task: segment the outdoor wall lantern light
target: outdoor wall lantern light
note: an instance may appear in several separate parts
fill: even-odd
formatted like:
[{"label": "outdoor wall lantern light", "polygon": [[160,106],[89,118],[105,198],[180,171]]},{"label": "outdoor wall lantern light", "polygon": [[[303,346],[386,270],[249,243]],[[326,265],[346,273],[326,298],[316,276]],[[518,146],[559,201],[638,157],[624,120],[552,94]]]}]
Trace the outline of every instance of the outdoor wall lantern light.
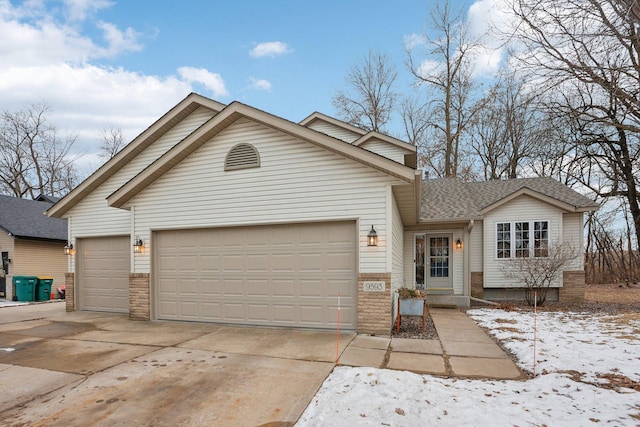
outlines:
[{"label": "outdoor wall lantern light", "polygon": [[73,244],[67,241],[66,245],[64,247],[64,254],[67,255],[72,255],[73,253]]},{"label": "outdoor wall lantern light", "polygon": [[461,250],[463,248],[463,244],[461,240],[458,238],[455,244],[455,248],[458,250]]},{"label": "outdoor wall lantern light", "polygon": [[367,236],[368,238],[368,246],[377,246],[377,234],[375,230],[373,224]]},{"label": "outdoor wall lantern light", "polygon": [[142,239],[138,236],[136,236],[133,246],[134,253],[142,253],[144,248],[144,245]]}]

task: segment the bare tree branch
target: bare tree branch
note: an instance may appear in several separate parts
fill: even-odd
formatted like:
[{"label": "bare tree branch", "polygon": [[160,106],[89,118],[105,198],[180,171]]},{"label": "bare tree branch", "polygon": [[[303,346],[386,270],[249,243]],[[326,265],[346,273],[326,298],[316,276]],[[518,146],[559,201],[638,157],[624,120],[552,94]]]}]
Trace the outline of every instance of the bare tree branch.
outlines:
[{"label": "bare tree branch", "polygon": [[397,95],[392,89],[397,76],[397,71],[385,54],[370,51],[360,62],[352,66],[346,77],[348,91],[339,91],[334,97],[332,102],[338,113],[339,117],[351,124],[370,131],[385,132],[385,125],[389,122],[395,103]]}]

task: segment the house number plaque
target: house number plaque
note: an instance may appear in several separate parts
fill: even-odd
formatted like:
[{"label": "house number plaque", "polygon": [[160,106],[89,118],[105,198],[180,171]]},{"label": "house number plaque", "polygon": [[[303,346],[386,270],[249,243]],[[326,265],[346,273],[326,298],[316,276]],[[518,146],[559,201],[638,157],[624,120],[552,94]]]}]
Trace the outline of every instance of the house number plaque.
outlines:
[{"label": "house number plaque", "polygon": [[368,292],[382,292],[386,290],[386,285],[385,281],[364,281],[363,284],[363,291]]}]

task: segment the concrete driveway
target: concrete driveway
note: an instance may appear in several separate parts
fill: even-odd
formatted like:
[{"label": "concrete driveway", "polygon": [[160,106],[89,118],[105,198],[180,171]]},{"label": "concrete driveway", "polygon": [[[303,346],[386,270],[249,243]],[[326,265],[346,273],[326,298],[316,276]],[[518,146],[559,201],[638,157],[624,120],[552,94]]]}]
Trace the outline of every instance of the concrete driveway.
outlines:
[{"label": "concrete driveway", "polygon": [[[64,303],[43,304],[0,308],[0,424],[9,426],[132,425],[175,426],[222,425],[258,426],[263,424],[283,426],[295,423],[334,366],[336,355],[336,334],[331,332],[246,328],[179,322],[133,322],[125,315],[80,312],[66,313]],[[355,334],[341,334],[338,351],[342,353]]]}]

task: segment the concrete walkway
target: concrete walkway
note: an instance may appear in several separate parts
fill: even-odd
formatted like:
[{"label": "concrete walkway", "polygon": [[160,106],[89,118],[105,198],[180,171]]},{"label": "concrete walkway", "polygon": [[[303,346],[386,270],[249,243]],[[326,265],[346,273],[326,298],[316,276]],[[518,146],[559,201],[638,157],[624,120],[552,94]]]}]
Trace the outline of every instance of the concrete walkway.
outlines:
[{"label": "concrete walkway", "polygon": [[385,368],[446,376],[500,379],[522,379],[526,377],[507,354],[478,326],[464,313],[456,309],[430,308],[429,312],[436,329],[439,340],[429,340],[392,338],[357,335],[342,354],[339,360],[339,365]]}]

